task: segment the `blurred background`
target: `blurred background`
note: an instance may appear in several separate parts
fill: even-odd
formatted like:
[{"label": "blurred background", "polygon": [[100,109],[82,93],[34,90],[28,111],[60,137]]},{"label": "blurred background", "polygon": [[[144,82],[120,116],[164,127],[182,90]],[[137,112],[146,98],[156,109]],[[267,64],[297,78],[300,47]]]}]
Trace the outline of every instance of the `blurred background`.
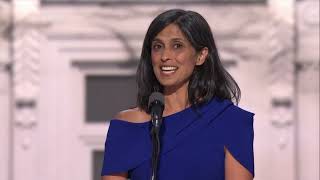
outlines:
[{"label": "blurred background", "polygon": [[242,90],[242,98],[239,106],[256,114],[254,123],[255,133],[254,141],[256,180],[319,180],[319,0],[314,0],[0,0],[0,180],[98,180],[100,171],[105,139],[110,120],[116,112],[135,106],[135,73],[145,33],[152,19],[162,11],[172,8],[179,8],[197,11],[205,17],[211,26],[224,65],[233,76]]}]

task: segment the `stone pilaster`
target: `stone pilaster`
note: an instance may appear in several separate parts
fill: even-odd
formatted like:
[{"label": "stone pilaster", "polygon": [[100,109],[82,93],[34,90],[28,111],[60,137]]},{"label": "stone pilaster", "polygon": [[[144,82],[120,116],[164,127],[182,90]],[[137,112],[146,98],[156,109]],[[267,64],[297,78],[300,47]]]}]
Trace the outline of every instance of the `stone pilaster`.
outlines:
[{"label": "stone pilaster", "polygon": [[268,1],[270,17],[267,37],[268,49],[267,51],[269,63],[269,78],[271,98],[270,107],[271,118],[270,123],[273,128],[272,132],[270,132],[270,136],[273,137],[272,152],[274,156],[270,172],[272,172],[270,179],[277,180],[292,180],[296,179],[295,144],[295,107],[296,103],[295,96],[295,68],[294,64],[295,58],[295,20],[294,16],[295,4],[295,0],[271,0]]},{"label": "stone pilaster", "polygon": [[296,61],[297,68],[296,68],[298,105],[297,112],[298,123],[297,134],[298,135],[297,140],[299,146],[297,146],[298,152],[298,167],[299,171],[298,176],[300,180],[309,179],[319,179],[319,104],[319,60],[320,62],[319,50],[320,46],[319,41],[319,27],[320,23],[319,18],[319,1],[313,0],[305,0],[297,2],[297,9],[296,13],[297,21],[297,53],[298,53]]},{"label": "stone pilaster", "polygon": [[10,150],[11,145],[10,140],[11,137],[10,120],[10,70],[9,72],[10,66],[10,58],[9,51],[10,45],[9,38],[9,34],[11,15],[11,4],[7,2],[0,1],[0,148],[0,179],[10,179],[11,172],[11,148]]},{"label": "stone pilaster", "polygon": [[41,42],[44,38],[42,32],[43,22],[39,19],[38,12],[38,8],[39,4],[38,0],[14,0],[13,3],[14,7],[13,52],[13,115],[13,169],[14,175],[13,180],[36,180],[33,178],[37,177],[37,166],[33,165],[33,162],[37,162],[39,157],[37,157],[39,144],[37,142],[37,126],[39,122],[38,115],[38,94],[40,86],[40,52]]}]

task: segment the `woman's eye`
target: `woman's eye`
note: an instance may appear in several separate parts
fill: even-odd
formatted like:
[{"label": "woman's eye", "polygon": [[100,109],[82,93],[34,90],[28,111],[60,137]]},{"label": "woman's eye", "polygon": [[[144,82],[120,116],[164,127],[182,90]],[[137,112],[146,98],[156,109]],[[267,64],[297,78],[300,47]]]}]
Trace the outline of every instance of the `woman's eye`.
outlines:
[{"label": "woman's eye", "polygon": [[174,48],[177,49],[182,47],[182,44],[174,44]]},{"label": "woman's eye", "polygon": [[152,46],[153,47],[151,48],[156,50],[161,48],[162,46],[158,44],[156,44]]}]

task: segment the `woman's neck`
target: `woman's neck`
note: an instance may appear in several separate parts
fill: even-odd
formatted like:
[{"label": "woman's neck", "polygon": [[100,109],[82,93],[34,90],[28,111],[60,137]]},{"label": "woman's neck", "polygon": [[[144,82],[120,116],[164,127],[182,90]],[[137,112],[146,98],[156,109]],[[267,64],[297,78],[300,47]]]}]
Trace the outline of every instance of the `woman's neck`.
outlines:
[{"label": "woman's neck", "polygon": [[165,89],[164,94],[165,99],[165,103],[164,116],[170,115],[180,111],[190,106],[190,104],[188,98],[188,91],[187,84],[186,86],[178,88],[173,91],[169,91],[168,89]]}]

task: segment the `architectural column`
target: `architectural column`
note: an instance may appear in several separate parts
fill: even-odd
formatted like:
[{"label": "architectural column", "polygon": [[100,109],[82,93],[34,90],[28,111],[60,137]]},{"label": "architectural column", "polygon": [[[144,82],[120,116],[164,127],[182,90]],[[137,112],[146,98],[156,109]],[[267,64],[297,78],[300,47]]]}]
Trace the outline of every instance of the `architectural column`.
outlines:
[{"label": "architectural column", "polygon": [[269,63],[269,78],[271,98],[270,107],[270,124],[273,130],[269,133],[273,140],[271,151],[274,157],[271,163],[271,170],[269,171],[274,173],[270,175],[269,179],[276,180],[296,180],[296,162],[295,141],[296,137],[295,130],[296,123],[295,116],[295,108],[296,104],[295,95],[295,38],[295,20],[294,16],[295,6],[295,0],[270,0],[268,1],[270,17],[269,23],[267,44],[268,48],[267,52]]},{"label": "architectural column", "polygon": [[319,27],[320,23],[319,18],[319,0],[303,0],[297,2],[297,9],[296,13],[297,21],[297,51],[298,55],[296,61],[297,68],[296,71],[297,81],[296,88],[297,86],[298,106],[297,116],[298,120],[297,125],[298,158],[299,180],[312,179],[319,179],[319,111],[319,105],[320,107],[319,98],[319,63],[320,59],[319,50],[320,46],[319,41]]},{"label": "architectural column", "polygon": [[43,39],[41,28],[43,24],[38,13],[39,7],[39,0],[13,0],[14,14],[14,24],[13,35],[14,39],[13,46],[13,125],[13,171],[14,173],[13,180],[37,180],[39,176],[37,175],[40,163],[38,153],[39,155],[39,144],[37,139],[38,135],[37,123],[39,123],[38,114],[38,97],[40,77],[39,71],[40,65],[40,52],[41,42]]},{"label": "architectural column", "polygon": [[11,145],[10,140],[11,136],[10,125],[10,95],[11,97],[10,88],[10,58],[9,51],[10,45],[9,41],[10,41],[9,33],[10,29],[11,11],[11,6],[8,2],[0,1],[0,148],[0,180],[10,179],[10,172],[12,172],[10,168],[12,159],[11,158],[10,149]]}]

